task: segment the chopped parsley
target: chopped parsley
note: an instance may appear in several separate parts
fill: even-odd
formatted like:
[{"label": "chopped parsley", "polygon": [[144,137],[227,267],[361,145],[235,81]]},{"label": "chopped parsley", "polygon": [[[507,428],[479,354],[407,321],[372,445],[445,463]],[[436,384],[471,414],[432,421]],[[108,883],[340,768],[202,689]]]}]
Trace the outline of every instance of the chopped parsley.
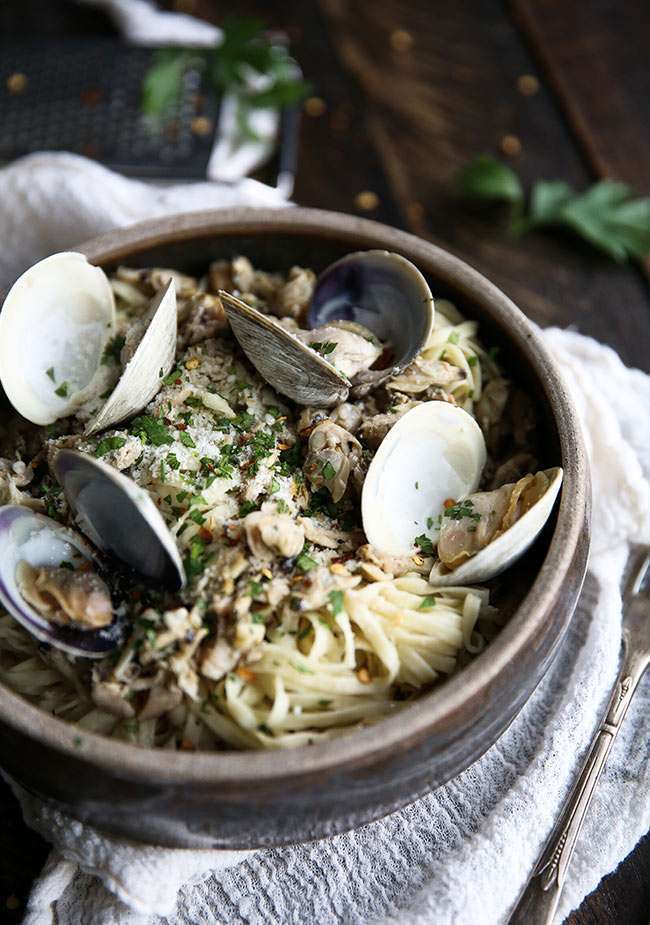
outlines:
[{"label": "chopped parsley", "polygon": [[51,380],[53,383],[55,380],[55,372],[53,367],[50,367],[46,372],[46,374]]},{"label": "chopped parsley", "polygon": [[253,599],[259,598],[263,594],[264,588],[262,583],[255,580],[250,580],[248,587],[249,594]]},{"label": "chopped parsley", "polygon": [[239,512],[239,518],[245,518],[249,513],[259,510],[259,503],[252,501],[245,501],[240,505]]},{"label": "chopped parsley", "polygon": [[280,488],[280,484],[276,479],[272,479],[269,487],[268,494],[273,494],[278,492]]},{"label": "chopped parsley", "polygon": [[296,567],[306,574],[308,572],[317,566],[317,562],[313,558],[309,556],[307,552],[304,549],[297,558],[296,561]]},{"label": "chopped parsley", "polygon": [[190,580],[201,574],[207,564],[205,546],[204,540],[198,535],[192,538],[189,551],[185,558],[184,563],[187,576]]},{"label": "chopped parsley", "polygon": [[105,348],[102,357],[102,364],[108,364],[112,362],[119,363],[121,351],[125,344],[125,339],[122,335],[117,335],[112,339],[111,339]]},{"label": "chopped parsley", "polygon": [[283,513],[288,513],[290,509],[288,503],[283,499],[281,498],[276,501],[276,508],[278,512]]},{"label": "chopped parsley", "polygon": [[143,443],[150,443],[154,446],[159,446],[173,443],[174,439],[167,427],[159,420],[151,416],[143,415],[135,418],[131,425],[130,430],[131,434],[140,438]]},{"label": "chopped parsley", "polygon": [[191,448],[195,448],[196,444],[190,434],[185,431],[180,431],[179,436],[180,442],[185,446]]},{"label": "chopped parsley", "polygon": [[166,385],[179,384],[182,380],[182,376],[183,370],[177,367],[171,371],[168,375],[163,378],[163,383]]},{"label": "chopped parsley", "polygon": [[197,509],[193,509],[189,514],[189,519],[201,527],[205,523],[206,517]]},{"label": "chopped parsley", "polygon": [[324,341],[326,342],[309,342],[308,346],[310,348],[323,356],[327,356],[335,350],[337,346],[337,342]]},{"label": "chopped parsley", "polygon": [[478,362],[478,359],[476,355],[471,355],[467,357],[467,361],[469,366],[472,367],[476,366]]},{"label": "chopped parsley", "polygon": [[419,610],[426,610],[431,608],[436,605],[436,598],[432,595],[426,595],[422,600],[418,607]]},{"label": "chopped parsley", "polygon": [[301,673],[306,674],[314,674],[314,671],[304,666],[294,662],[290,662],[291,667],[295,670]]},{"label": "chopped parsley", "polygon": [[64,398],[68,396],[69,388],[69,384],[65,381],[55,389],[55,394],[59,396]]},{"label": "chopped parsley", "polygon": [[428,529],[432,528],[434,523],[434,519],[431,517],[427,517],[426,521],[426,525]]},{"label": "chopped parsley", "polygon": [[277,468],[278,473],[282,475],[289,476],[293,474],[296,470],[301,469],[302,463],[302,443],[298,440],[293,446],[280,452],[279,462]]},{"label": "chopped parsley", "polygon": [[98,444],[94,452],[95,457],[99,458],[105,455],[110,451],[119,449],[126,444],[126,438],[118,436],[117,436],[103,438]]},{"label": "chopped parsley", "polygon": [[421,534],[415,538],[414,542],[416,546],[418,546],[422,553],[427,556],[432,556],[434,552],[433,544],[430,538],[425,534]]},{"label": "chopped parsley", "polygon": [[172,470],[178,470],[180,467],[180,463],[176,455],[171,453],[166,456],[166,461]]},{"label": "chopped parsley", "polygon": [[323,465],[321,469],[321,473],[324,479],[327,481],[334,479],[336,475],[336,471],[330,462],[326,461]]},{"label": "chopped parsley", "polygon": [[459,501],[455,504],[445,508],[442,516],[455,520],[460,520],[464,518],[469,518],[478,522],[481,518],[481,514],[474,510],[473,502],[469,499]]},{"label": "chopped parsley", "polygon": [[74,565],[70,562],[66,560],[64,560],[59,563],[59,567],[62,568],[72,571],[76,571]]},{"label": "chopped parsley", "polygon": [[455,345],[459,344],[460,336],[457,331],[452,331],[447,340],[448,343]]},{"label": "chopped parsley", "polygon": [[339,590],[331,590],[328,595],[329,602],[332,615],[336,616],[343,611],[343,591]]}]

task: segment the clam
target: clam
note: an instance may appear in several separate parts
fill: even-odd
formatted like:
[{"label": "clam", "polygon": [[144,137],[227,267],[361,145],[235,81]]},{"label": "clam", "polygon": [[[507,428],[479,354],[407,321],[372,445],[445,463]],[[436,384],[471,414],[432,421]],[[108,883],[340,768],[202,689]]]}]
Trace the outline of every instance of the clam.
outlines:
[{"label": "clam", "polygon": [[563,472],[562,468],[552,468],[520,479],[517,483],[505,485],[493,491],[476,493],[465,498],[455,506],[453,517],[444,517],[438,544],[438,561],[434,563],[430,576],[430,584],[437,585],[475,584],[487,581],[503,572],[522,556],[535,540],[548,520],[562,484]]},{"label": "clam", "polygon": [[433,401],[416,406],[399,419],[384,438],[371,462],[364,482],[362,494],[362,520],[368,541],[379,553],[396,556],[414,554],[417,545],[428,552],[436,544],[439,530],[437,518],[446,500],[461,498],[477,489],[486,460],[486,449],[483,435],[474,418],[463,410],[445,402]]},{"label": "clam", "polygon": [[104,405],[85,430],[87,435],[106,429],[136,414],[150,402],[160,389],[163,378],[168,375],[174,363],[177,332],[177,311],[174,278],[154,297],[142,323],[141,337],[116,386]]},{"label": "clam", "polygon": [[120,643],[121,631],[113,616],[109,592],[101,579],[92,569],[93,557],[91,550],[79,535],[47,517],[22,506],[10,505],[0,508],[0,602],[13,617],[40,641],[54,646],[72,655],[93,658],[102,658]]},{"label": "clam", "polygon": [[[405,369],[426,344],[433,322],[433,298],[424,277],[412,263],[399,255],[385,251],[372,250],[350,254],[328,267],[318,279],[307,313],[308,326],[314,333],[314,341],[318,341],[317,332],[338,326],[349,337],[352,333],[363,338],[366,332],[387,346],[391,354],[391,363],[384,369],[359,368],[350,380],[321,353],[301,341],[303,334],[295,336],[277,322],[223,290],[219,294],[233,331],[247,356],[263,377],[278,391],[300,404],[326,408],[344,401],[349,394],[360,396]],[[377,358],[376,353],[368,357],[368,368]]]},{"label": "clam", "polygon": [[111,553],[131,568],[150,580],[175,588],[181,588],[186,582],[183,564],[175,542],[154,502],[146,491],[125,475],[102,461],[73,450],[63,449],[58,452],[54,462],[54,471],[81,531],[102,551]]},{"label": "clam", "polygon": [[49,257],[32,266],[14,283],[5,300],[0,315],[0,380],[8,398],[19,413],[33,423],[43,425],[69,415],[98,391],[98,377],[103,353],[114,332],[115,310],[113,294],[109,283],[102,270],[89,264],[82,254],[64,252]]},{"label": "clam", "polygon": [[[112,289],[103,271],[91,265],[81,253],[63,252],[44,259],[25,272],[9,291],[0,314],[0,380],[8,398],[19,413],[33,423],[43,425],[67,416],[97,397],[103,388],[102,361],[105,349],[115,330],[115,307]],[[173,279],[153,301],[142,326],[142,336],[116,387],[87,429],[88,434],[107,428],[139,412],[159,390],[163,378],[172,368],[176,344],[176,304]]]},{"label": "clam", "polygon": [[253,308],[225,291],[220,291],[219,295],[234,334],[249,359],[264,379],[279,392],[300,404],[327,407],[346,401],[350,388],[350,381],[325,359],[294,336],[277,321]]}]

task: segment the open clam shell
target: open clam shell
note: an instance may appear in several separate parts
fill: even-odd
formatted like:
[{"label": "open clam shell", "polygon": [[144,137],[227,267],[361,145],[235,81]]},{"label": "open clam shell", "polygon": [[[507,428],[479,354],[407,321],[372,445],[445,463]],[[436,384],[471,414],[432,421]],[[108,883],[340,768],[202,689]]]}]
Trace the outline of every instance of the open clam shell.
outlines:
[{"label": "open clam shell", "polygon": [[86,428],[87,435],[107,429],[137,413],[148,404],[160,389],[162,380],[171,370],[175,357],[177,330],[177,311],[174,279],[170,279],[166,287],[155,297],[143,322],[144,333],[133,355],[127,364],[115,388],[99,412]]},{"label": "open clam shell", "polygon": [[27,563],[33,567],[60,567],[62,563],[75,568],[93,560],[92,552],[79,535],[54,521],[23,506],[9,505],[0,508],[0,602],[12,616],[36,638],[72,655],[90,658],[103,658],[119,644],[122,635],[116,622],[102,629],[82,629],[73,625],[63,626],[50,622],[25,600],[20,590],[17,574],[20,563]]},{"label": "open clam shell", "polygon": [[308,311],[307,318],[309,328],[317,328],[337,320],[357,323],[368,329],[382,342],[390,345],[391,362],[385,369],[361,371],[353,380],[352,395],[361,395],[405,369],[416,357],[428,340],[434,320],[434,300],[424,276],[408,259],[382,249],[350,253],[327,268],[318,278]]},{"label": "open clam shell", "polygon": [[265,380],[279,392],[300,404],[327,407],[343,402],[347,397],[350,385],[349,381],[321,356],[292,335],[276,321],[254,309],[225,291],[220,291],[219,295],[234,334],[248,358]]},{"label": "open clam shell", "polygon": [[106,463],[76,451],[64,449],[59,451],[54,462],[54,471],[80,528],[100,550],[111,553],[131,568],[146,578],[174,588],[181,588],[186,582],[185,572],[177,546],[162,517],[148,493],[129,478]]},{"label": "open clam shell", "polygon": [[96,378],[107,343],[114,333],[115,308],[112,290],[103,270],[89,264],[84,256],[77,253],[65,252],[50,256],[31,267],[12,285],[0,313],[0,380],[8,398],[19,413],[34,424],[45,425],[68,415],[96,393]]},{"label": "open clam shell", "polygon": [[486,449],[483,434],[473,417],[461,409],[445,402],[433,401],[419,405],[407,412],[391,429],[380,445],[368,469],[362,492],[362,515],[364,531],[370,544],[381,553],[399,556],[413,554],[416,550],[415,538],[426,537],[434,546],[438,535],[437,516],[447,498],[457,499],[476,490],[486,461]]},{"label": "open clam shell", "polygon": [[432,585],[442,586],[446,585],[473,584],[485,582],[499,575],[511,566],[528,550],[543,528],[551,514],[562,483],[563,471],[560,467],[544,471],[550,482],[540,499],[510,527],[503,533],[470,558],[449,572],[439,561],[434,563],[429,580]]}]

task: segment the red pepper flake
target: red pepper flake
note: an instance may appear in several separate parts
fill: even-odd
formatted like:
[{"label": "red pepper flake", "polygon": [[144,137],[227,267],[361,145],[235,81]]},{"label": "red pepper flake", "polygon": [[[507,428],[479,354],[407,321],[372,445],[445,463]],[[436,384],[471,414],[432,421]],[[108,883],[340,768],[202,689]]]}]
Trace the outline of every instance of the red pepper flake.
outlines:
[{"label": "red pepper flake", "polygon": [[131,596],[132,600],[136,600],[134,601],[140,600],[141,596],[141,592],[137,590],[135,590],[131,592]]},{"label": "red pepper flake", "polygon": [[182,422],[180,422],[176,424],[176,429],[179,431],[184,431],[187,429],[187,425]]},{"label": "red pepper flake", "polygon": [[451,498],[447,498],[443,503],[443,508],[448,509],[452,507],[456,504],[455,500]]},{"label": "red pepper flake", "polygon": [[241,666],[237,668],[236,672],[239,678],[243,681],[247,683],[251,683],[255,681],[256,677],[255,673],[245,666]]},{"label": "red pepper flake", "polygon": [[212,541],[213,535],[211,531],[207,528],[202,526],[199,530],[199,535],[201,539],[208,543]]},{"label": "red pepper flake", "polygon": [[193,742],[192,743],[189,739],[183,738],[180,743],[179,748],[184,751],[196,751],[196,747]]}]

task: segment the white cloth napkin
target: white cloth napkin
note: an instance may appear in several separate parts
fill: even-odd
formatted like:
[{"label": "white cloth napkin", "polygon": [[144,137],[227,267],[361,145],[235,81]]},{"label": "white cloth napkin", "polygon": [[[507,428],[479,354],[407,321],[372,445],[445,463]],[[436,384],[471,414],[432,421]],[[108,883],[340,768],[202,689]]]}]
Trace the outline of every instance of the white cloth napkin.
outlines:
[{"label": "white cloth napkin", "polygon": [[[351,833],[312,844],[248,853],[162,849],[115,842],[14,787],[28,824],[54,844],[53,852],[32,894],[24,922],[31,925],[163,925],[193,925],[198,922],[232,925],[330,925],[363,923],[492,925],[504,921],[555,819],[607,699],[617,669],[621,610],[619,582],[630,542],[650,542],[650,376],[625,368],[612,350],[576,333],[551,329],[543,333],[569,383],[583,422],[591,459],[594,488],[593,552],[587,584],[572,626],[551,671],[511,727],[488,753],[451,783],[405,809]],[[29,157],[0,172],[0,285],[9,283],[29,262],[98,232],[171,211],[244,202],[268,205],[278,200],[269,189],[246,180],[236,188],[207,184],[161,189],[125,179],[83,159],[67,155],[42,154]],[[650,775],[647,758],[650,729],[650,686],[646,681],[639,692],[611,756],[573,860],[560,911],[564,917],[628,853],[650,826]]]}]

